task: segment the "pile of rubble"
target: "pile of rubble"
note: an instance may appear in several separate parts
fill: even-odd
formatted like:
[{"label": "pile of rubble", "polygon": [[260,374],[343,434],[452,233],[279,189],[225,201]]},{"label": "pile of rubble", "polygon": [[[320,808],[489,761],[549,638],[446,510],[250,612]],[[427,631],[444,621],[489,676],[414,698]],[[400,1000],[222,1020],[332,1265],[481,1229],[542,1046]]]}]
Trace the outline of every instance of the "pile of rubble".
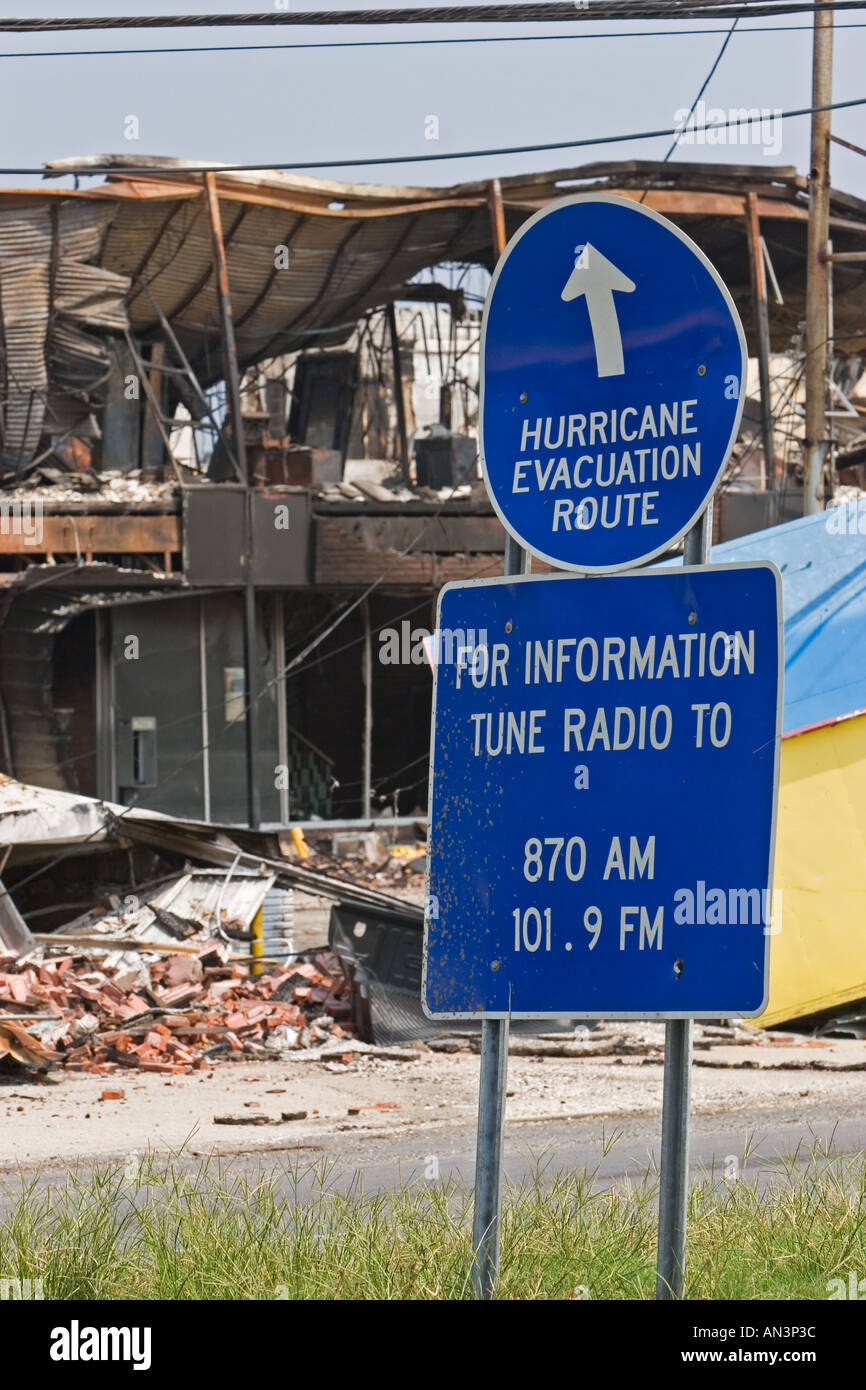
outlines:
[{"label": "pile of rubble", "polygon": [[58,1064],[69,1070],[102,1074],[124,1069],[172,1073],[209,1068],[215,1060],[273,1058],[348,1035],[350,1006],[347,983],[333,954],[321,951],[311,962],[287,963],[284,967],[262,966],[262,975],[251,975],[249,965],[231,961],[224,942],[211,940],[188,952],[159,955],[149,963],[127,951],[87,955],[68,947],[66,953],[42,951],[20,958],[0,957],[0,1052],[13,1063],[41,1071]]},{"label": "pile of rubble", "polygon": [[303,861],[304,867],[321,874],[333,873],[335,862],[339,865],[339,872],[356,885],[362,885],[372,889],[383,888],[401,893],[407,890],[423,893],[427,863],[425,842],[390,844],[381,834],[374,832],[345,833],[334,835],[330,854],[321,845],[310,845],[308,855]]}]

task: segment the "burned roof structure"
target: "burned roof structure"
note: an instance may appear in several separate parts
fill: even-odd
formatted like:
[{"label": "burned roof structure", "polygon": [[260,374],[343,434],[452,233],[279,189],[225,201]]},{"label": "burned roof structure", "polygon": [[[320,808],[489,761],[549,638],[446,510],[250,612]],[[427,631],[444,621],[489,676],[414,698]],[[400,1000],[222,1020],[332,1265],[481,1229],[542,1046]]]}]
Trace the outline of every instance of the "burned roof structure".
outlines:
[{"label": "burned roof structure", "polygon": [[[3,302],[7,390],[6,455],[30,455],[41,429],[40,407],[26,408],[27,387],[47,389],[51,398],[89,389],[104,375],[108,364],[92,331],[160,335],[167,319],[204,386],[222,375],[211,227],[202,175],[171,159],[139,158],[131,175],[129,155],[52,161],[45,172],[58,178],[69,168],[109,171],[105,181],[91,188],[0,191],[0,290]],[[420,295],[412,280],[423,270],[450,261],[494,266],[489,181],[475,181],[442,188],[360,185],[292,175],[219,171],[215,176],[240,365],[345,338],[365,310]],[[755,332],[745,215],[753,198],[779,291],[771,319],[771,347],[783,351],[804,318],[807,182],[795,169],[635,161],[597,164],[500,180],[506,236],[551,199],[575,193],[602,191],[639,199],[686,230],[719,269],[739,308],[751,343]],[[837,265],[834,272],[835,341],[845,353],[866,348],[866,271],[858,263]],[[836,191],[831,200],[830,228],[835,251],[858,251],[866,246],[866,202]]]}]

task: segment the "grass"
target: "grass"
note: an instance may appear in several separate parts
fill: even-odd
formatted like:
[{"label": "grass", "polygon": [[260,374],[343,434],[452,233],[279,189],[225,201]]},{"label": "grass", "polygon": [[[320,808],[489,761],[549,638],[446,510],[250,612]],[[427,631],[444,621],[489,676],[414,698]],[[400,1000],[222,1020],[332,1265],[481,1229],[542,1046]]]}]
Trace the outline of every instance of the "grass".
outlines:
[{"label": "grass", "polygon": [[[251,1177],[224,1161],[158,1160],[151,1154],[131,1173],[128,1165],[67,1173],[59,1183],[28,1176],[5,1186],[0,1205],[0,1278],[42,1279],[45,1299],[460,1299],[469,1297],[472,1196],[463,1185],[417,1180],[395,1191],[367,1194],[358,1186],[347,1192],[336,1190],[334,1169],[324,1162],[311,1169],[288,1164]],[[768,1169],[745,1170],[735,1181],[705,1173],[690,1194],[687,1297],[735,1299],[828,1298],[828,1280],[866,1274],[866,1160],[842,1158],[818,1144],[807,1155],[792,1155]],[[656,1174],[609,1189],[598,1188],[591,1172],[556,1173],[540,1165],[530,1181],[504,1191],[500,1297],[508,1299],[651,1299],[654,1290]]]}]

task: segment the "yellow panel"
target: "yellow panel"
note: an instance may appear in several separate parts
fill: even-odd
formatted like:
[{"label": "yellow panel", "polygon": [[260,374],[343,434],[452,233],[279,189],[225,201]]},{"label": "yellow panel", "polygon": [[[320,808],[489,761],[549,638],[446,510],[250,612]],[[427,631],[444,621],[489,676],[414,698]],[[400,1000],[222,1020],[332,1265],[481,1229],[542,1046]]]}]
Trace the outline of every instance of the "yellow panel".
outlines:
[{"label": "yellow panel", "polygon": [[781,890],[781,930],[771,938],[769,1007],[757,1022],[761,1028],[866,997],[866,716],[862,715],[782,741],[775,887]]}]

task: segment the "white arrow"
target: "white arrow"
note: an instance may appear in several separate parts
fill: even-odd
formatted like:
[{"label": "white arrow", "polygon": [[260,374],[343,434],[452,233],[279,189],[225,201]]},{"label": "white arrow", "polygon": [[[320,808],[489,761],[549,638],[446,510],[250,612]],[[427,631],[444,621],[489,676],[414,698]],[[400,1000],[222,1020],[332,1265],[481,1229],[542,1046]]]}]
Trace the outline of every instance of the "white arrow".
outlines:
[{"label": "white arrow", "polygon": [[613,297],[614,292],[633,292],[636,284],[588,242],[579,251],[574,267],[561,294],[562,301],[569,301],[585,295],[596,356],[598,377],[604,377],[624,374],[623,349],[617,313]]}]

